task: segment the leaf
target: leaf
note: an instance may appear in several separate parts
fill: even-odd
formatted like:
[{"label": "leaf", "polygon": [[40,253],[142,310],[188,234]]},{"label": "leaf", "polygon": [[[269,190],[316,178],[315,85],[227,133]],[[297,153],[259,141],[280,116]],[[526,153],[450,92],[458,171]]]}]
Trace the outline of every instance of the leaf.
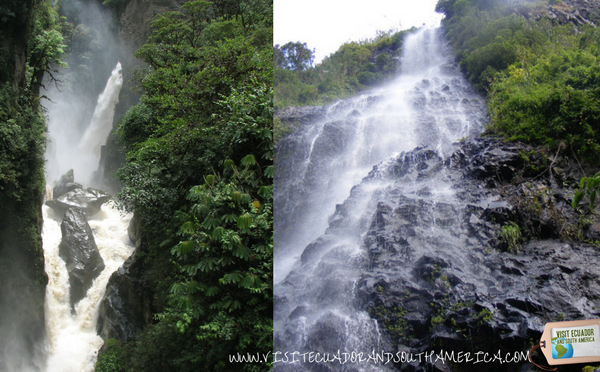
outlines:
[{"label": "leaf", "polygon": [[194,234],[195,230],[194,229],[194,224],[192,221],[188,221],[182,225],[181,229],[182,233],[189,235],[190,235]]},{"label": "leaf", "polygon": [[251,217],[250,215],[246,213],[238,218],[237,223],[237,227],[240,229],[245,229],[249,227],[252,221],[251,222]]},{"label": "leaf", "polygon": [[228,159],[224,161],[224,168],[227,169],[233,169],[235,167],[235,163],[232,159]]},{"label": "leaf", "polygon": [[212,238],[216,240],[218,240],[225,234],[225,230],[223,227],[219,226],[220,227],[215,228],[212,233]]},{"label": "leaf", "polygon": [[579,190],[576,190],[572,201],[572,205],[573,209],[576,209],[577,205],[578,206],[582,199],[584,195],[584,192]]},{"label": "leaf", "polygon": [[180,283],[173,283],[170,288],[169,291],[169,292],[173,294],[177,294],[184,293],[184,286]]},{"label": "leaf", "polygon": [[213,175],[209,175],[205,176],[205,182],[210,186],[214,185],[215,180],[215,176]]},{"label": "leaf", "polygon": [[242,279],[242,275],[238,272],[232,272],[234,273],[229,273],[224,275],[222,279],[219,281],[223,284],[238,283]]},{"label": "leaf", "polygon": [[253,274],[249,274],[240,282],[240,286],[244,288],[255,288],[259,287],[261,283],[260,278]]},{"label": "leaf", "polygon": [[593,208],[596,198],[597,195],[597,191],[595,190],[589,194],[590,205],[590,209],[593,211],[594,208]]},{"label": "leaf", "polygon": [[270,186],[261,186],[258,191],[258,195],[266,199],[270,196],[272,195],[272,187]]},{"label": "leaf", "polygon": [[256,163],[256,161],[254,155],[250,154],[241,159],[241,163],[242,165],[247,166],[255,165]]},{"label": "leaf", "polygon": [[265,177],[269,178],[273,178],[273,166],[269,166],[265,169],[264,173]]},{"label": "leaf", "polygon": [[219,219],[216,218],[211,215],[208,215],[202,224],[202,226],[206,228],[207,229],[211,229],[216,228],[219,224],[220,223]]},{"label": "leaf", "polygon": [[178,257],[180,255],[185,255],[190,253],[194,251],[198,246],[195,241],[191,240],[193,241],[185,241],[181,242],[172,249],[172,254],[173,254],[177,253]]},{"label": "leaf", "polygon": [[217,295],[219,292],[219,288],[215,286],[212,286],[208,288],[205,293],[207,295],[205,296],[211,297]]},{"label": "leaf", "polygon": [[243,259],[247,261],[250,256],[251,252],[247,247],[243,246],[237,246],[233,251],[233,255],[236,257]]},{"label": "leaf", "polygon": [[237,216],[234,214],[227,214],[222,217],[222,221],[227,222],[225,223],[233,222],[237,221],[238,216]]},{"label": "leaf", "polygon": [[252,199],[250,195],[245,193],[241,195],[240,202],[245,205],[250,204],[252,201]]}]

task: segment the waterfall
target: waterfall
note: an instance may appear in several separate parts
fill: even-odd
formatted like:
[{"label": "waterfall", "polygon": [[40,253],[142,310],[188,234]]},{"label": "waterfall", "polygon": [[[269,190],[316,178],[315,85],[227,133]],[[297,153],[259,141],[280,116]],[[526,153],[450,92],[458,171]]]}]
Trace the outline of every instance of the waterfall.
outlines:
[{"label": "waterfall", "polygon": [[[132,253],[134,249],[128,237],[127,230],[131,216],[122,214],[111,201],[102,206],[100,212],[88,218],[88,223],[93,233],[94,239],[105,265],[104,269],[94,281],[83,299],[75,305],[74,311],[70,310],[69,275],[64,261],[59,255],[59,245],[61,241],[61,222],[63,217],[46,205],[43,206],[44,225],[42,234],[46,269],[49,279],[45,294],[46,346],[47,351],[46,372],[84,372],[93,371],[97,352],[103,344],[103,340],[97,335],[96,328],[99,306],[109,278]],[[48,173],[48,182],[55,181],[61,173],[69,169],[74,169],[75,180],[85,184],[89,183],[93,170],[99,165],[100,149],[112,127],[115,104],[122,84],[121,66],[119,62],[112,72],[105,88],[99,97],[90,123],[80,140],[74,135],[80,131],[76,113],[82,108],[69,110],[73,102],[73,97],[67,94],[63,95],[59,92],[52,92],[52,100],[57,103],[48,109],[49,123],[49,137],[53,142],[47,155]],[[46,198],[51,198],[51,188],[47,187]]]},{"label": "waterfall", "polygon": [[101,146],[105,144],[107,136],[112,128],[113,123],[114,111],[123,82],[121,64],[117,63],[111,74],[103,91],[98,98],[91,119],[87,125],[82,125],[81,120],[86,118],[83,99],[69,92],[61,92],[57,89],[53,89],[47,94],[53,102],[49,104],[47,108],[48,116],[49,142],[46,154],[47,164],[47,176],[50,181],[56,180],[69,169],[73,169],[78,182],[88,184],[91,180],[93,173],[98,167]]},{"label": "waterfall", "polygon": [[102,346],[104,341],[97,335],[96,328],[99,304],[105,290],[109,278],[133,252],[133,247],[129,241],[127,229],[131,215],[122,216],[112,203],[103,205],[99,213],[88,220],[94,234],[94,238],[106,266],[87,293],[85,298],[76,305],[75,314],[71,314],[69,299],[69,281],[65,262],[58,256],[58,246],[61,240],[60,220],[63,216],[58,216],[47,206],[43,207],[44,222],[43,237],[46,271],[49,278],[45,299],[45,310],[48,356],[46,372],[84,372],[93,371],[97,352]]},{"label": "waterfall", "polygon": [[[316,352],[334,354],[338,351],[367,353],[386,348],[386,340],[381,337],[380,324],[362,309],[356,294],[361,273],[368,269],[369,262],[365,247],[366,233],[378,217],[378,205],[391,191],[392,181],[381,175],[395,171],[401,153],[420,147],[428,147],[442,158],[450,153],[453,142],[479,133],[486,118],[484,103],[460,74],[449,46],[444,40],[439,29],[424,28],[406,37],[401,57],[401,70],[397,79],[387,85],[350,100],[340,101],[328,107],[325,116],[301,128],[278,143],[275,165],[275,230],[274,337],[276,351],[291,353]],[[432,200],[452,201],[454,191],[444,182],[444,169],[439,169],[439,176],[424,183],[415,177],[407,187],[408,192],[418,193],[426,191]],[[380,370],[384,367],[373,364],[333,364],[326,365],[338,370]],[[321,370],[317,363],[275,364],[276,370]]]},{"label": "waterfall", "polygon": [[115,106],[118,100],[119,94],[123,81],[120,61],[112,72],[110,77],[104,90],[98,99],[91,122],[83,136],[79,144],[79,148],[82,152],[86,152],[94,155],[100,158],[100,148],[104,143],[112,128],[113,119]]}]

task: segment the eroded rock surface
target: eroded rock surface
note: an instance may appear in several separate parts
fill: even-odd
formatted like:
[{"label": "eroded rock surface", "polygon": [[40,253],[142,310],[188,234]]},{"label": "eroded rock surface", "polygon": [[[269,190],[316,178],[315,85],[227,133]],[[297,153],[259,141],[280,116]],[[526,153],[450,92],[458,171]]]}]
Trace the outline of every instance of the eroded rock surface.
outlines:
[{"label": "eroded rock surface", "polygon": [[58,180],[53,188],[53,198],[55,199],[73,190],[82,188],[82,185],[74,182],[74,173],[72,169],[66,173]]},{"label": "eroded rock surface", "polygon": [[131,241],[136,247],[135,251],[116,272],[112,274],[107,284],[106,291],[100,304],[97,332],[104,340],[114,338],[123,343],[133,341],[142,330],[144,325],[152,322],[151,301],[151,296],[148,291],[143,280],[144,267],[143,260],[137,259],[137,254],[140,250],[144,239],[140,231],[138,218],[134,215],[130,223],[128,234]]},{"label": "eroded rock surface", "polygon": [[65,262],[69,274],[70,290],[70,302],[72,306],[78,303],[81,299],[85,297],[86,292],[91,287],[93,280],[99,276],[105,266],[104,262],[97,247],[90,227],[83,212],[77,208],[70,208],[65,211],[65,216],[61,224],[62,239],[59,248],[59,255]]},{"label": "eroded rock surface", "polygon": [[64,194],[57,198],[47,201],[46,204],[53,209],[60,215],[62,215],[70,208],[79,208],[84,212],[87,217],[93,216],[99,212],[103,203],[109,200],[112,197],[104,191],[92,188],[82,189],[78,188]]},{"label": "eroded rock surface", "polygon": [[[420,149],[401,155],[391,167],[376,167],[368,178],[391,182],[388,192],[379,200],[364,242],[369,258],[357,289],[363,307],[382,327],[396,349],[418,353],[425,350],[438,350],[506,352],[530,349],[530,340],[539,340],[545,323],[560,320],[594,319],[600,317],[600,269],[596,263],[600,254],[595,246],[581,242],[586,237],[597,240],[600,236],[593,224],[583,227],[580,222],[581,216],[570,207],[571,186],[584,174],[564,156],[548,158],[538,149],[518,144],[506,144],[489,139],[463,141],[449,158],[442,158],[431,149]],[[397,366],[398,370],[417,371],[444,370],[441,366],[423,362]],[[501,237],[504,226],[517,226],[520,236],[513,245]],[[502,365],[502,370],[522,370],[523,364]],[[344,219],[345,202],[331,219]]]}]

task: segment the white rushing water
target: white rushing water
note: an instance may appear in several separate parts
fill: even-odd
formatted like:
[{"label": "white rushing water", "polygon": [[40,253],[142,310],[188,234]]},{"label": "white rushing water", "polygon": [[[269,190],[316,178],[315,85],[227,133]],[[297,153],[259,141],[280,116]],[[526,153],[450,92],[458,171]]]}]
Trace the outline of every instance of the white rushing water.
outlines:
[{"label": "white rushing water", "polygon": [[98,97],[92,117],[88,125],[83,126],[80,120],[84,117],[81,97],[74,96],[72,92],[63,92],[53,88],[47,95],[54,102],[47,104],[49,140],[48,148],[46,153],[47,165],[46,170],[49,183],[57,179],[69,169],[73,169],[77,183],[88,184],[92,177],[93,173],[98,167],[101,146],[105,144],[106,139],[112,127],[114,111],[123,82],[121,64],[117,63],[111,74],[103,91]]},{"label": "white rushing water", "polygon": [[447,152],[453,142],[480,131],[483,113],[475,112],[469,100],[478,98],[458,70],[449,46],[443,41],[438,29],[422,29],[406,38],[401,58],[401,70],[397,79],[385,86],[353,99],[338,102],[328,108],[328,114],[323,118],[306,126],[296,134],[298,144],[295,153],[283,155],[294,158],[293,171],[288,174],[281,167],[275,171],[286,175],[275,180],[275,206],[277,217],[275,224],[275,235],[277,242],[275,253],[274,282],[281,282],[298,262],[300,255],[306,246],[323,234],[329,225],[329,218],[335,210],[335,206],[347,199],[351,189],[361,181],[375,165],[403,151],[409,151],[418,146],[432,146],[441,154]]},{"label": "white rushing water", "polygon": [[[350,100],[340,101],[329,107],[326,115],[313,123],[305,125],[280,143],[276,157],[275,182],[275,220],[274,322],[276,350],[283,352],[369,352],[384,347],[379,330],[380,325],[360,308],[356,293],[360,273],[368,264],[364,242],[368,228],[372,225],[378,204],[391,190],[390,183],[377,176],[394,167],[399,154],[426,145],[442,157],[449,154],[454,141],[480,133],[485,116],[485,105],[461,75],[450,49],[438,29],[423,28],[405,38],[401,59],[401,70],[397,79],[386,86]],[[430,185],[432,197],[441,200],[452,199],[453,192],[442,182]],[[340,366],[333,363],[322,369],[345,370],[383,370],[387,368],[366,364]],[[274,370],[281,371],[320,370],[316,365],[279,363]]]},{"label": "white rushing water", "polygon": [[[119,62],[111,74],[104,91],[99,97],[91,122],[81,140],[78,147],[83,153],[87,153],[100,157],[100,148],[103,144],[109,133],[112,128],[115,104],[117,103],[120,90],[122,86],[123,80],[121,72],[121,64]],[[104,141],[99,140],[104,138]]]},{"label": "white rushing water", "polygon": [[[59,256],[59,245],[61,241],[61,224],[63,216],[60,216],[47,206],[43,206],[44,227],[42,235],[46,269],[49,279],[45,294],[46,347],[47,351],[46,372],[93,372],[97,351],[103,346],[103,340],[95,333],[99,307],[109,278],[135,250],[126,232],[132,215],[122,215],[111,201],[102,206],[101,211],[88,219],[96,244],[105,264],[105,268],[95,280],[83,299],[75,305],[75,313],[71,312],[68,274],[65,262]],[[69,169],[74,169],[75,181],[85,185],[89,183],[94,170],[98,167],[101,147],[105,142],[113,123],[114,110],[122,84],[121,66],[119,62],[112,72],[104,90],[98,99],[91,122],[80,140],[76,136],[79,123],[69,115],[80,110],[69,111],[69,95],[61,96],[60,92],[53,92],[52,99],[56,103],[48,109],[49,123],[49,136],[53,142],[52,150],[47,153],[48,170],[47,182],[51,183]],[[51,198],[51,188],[47,187],[46,199]]]},{"label": "white rushing water", "polygon": [[87,220],[94,234],[94,238],[106,267],[95,280],[84,298],[75,307],[75,314],[71,314],[68,274],[65,263],[59,256],[58,247],[61,241],[60,216],[47,206],[43,206],[44,222],[43,236],[46,269],[49,279],[46,291],[45,304],[45,311],[48,353],[47,372],[84,372],[93,371],[97,352],[103,345],[103,340],[96,334],[96,325],[100,300],[104,294],[108,280],[111,276],[133,252],[134,248],[130,243],[127,231],[131,215],[122,216],[113,203],[110,202],[102,206],[101,212]]}]

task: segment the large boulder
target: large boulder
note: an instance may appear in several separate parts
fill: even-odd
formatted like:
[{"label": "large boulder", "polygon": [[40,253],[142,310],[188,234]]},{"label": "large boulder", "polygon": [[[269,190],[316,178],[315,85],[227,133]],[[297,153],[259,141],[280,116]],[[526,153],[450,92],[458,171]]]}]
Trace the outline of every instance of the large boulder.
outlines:
[{"label": "large boulder", "polygon": [[84,189],[76,189],[68,192],[60,197],[48,201],[45,203],[61,216],[70,208],[77,208],[82,210],[88,218],[96,214],[100,211],[102,204],[109,200],[111,196],[103,191],[91,188]]},{"label": "large boulder", "polygon": [[133,341],[142,330],[144,325],[151,322],[152,317],[150,300],[151,296],[146,291],[141,279],[143,270],[143,260],[135,259],[135,253],[113,274],[108,281],[105,294],[100,304],[97,332],[104,340],[114,338],[123,343]]},{"label": "large boulder", "polygon": [[53,188],[53,198],[55,199],[67,193],[76,189],[82,189],[82,185],[74,182],[74,177],[73,168],[64,174],[55,184]]},{"label": "large boulder", "polygon": [[105,266],[104,262],[97,247],[90,227],[82,210],[75,208],[70,208],[65,211],[65,216],[61,224],[62,239],[59,248],[59,256],[66,262],[66,266],[69,274],[70,290],[70,302],[72,307],[82,299],[92,284],[93,280],[99,276]]},{"label": "large boulder", "polygon": [[135,214],[129,225],[128,234],[131,241],[136,247],[135,251],[110,278],[106,287],[106,291],[100,304],[97,326],[97,332],[105,341],[110,338],[114,338],[123,343],[131,342],[142,330],[144,326],[152,321],[151,302],[152,295],[148,291],[143,281],[144,264],[142,259],[138,259],[137,255],[141,250],[145,240],[141,232],[138,218]]}]

